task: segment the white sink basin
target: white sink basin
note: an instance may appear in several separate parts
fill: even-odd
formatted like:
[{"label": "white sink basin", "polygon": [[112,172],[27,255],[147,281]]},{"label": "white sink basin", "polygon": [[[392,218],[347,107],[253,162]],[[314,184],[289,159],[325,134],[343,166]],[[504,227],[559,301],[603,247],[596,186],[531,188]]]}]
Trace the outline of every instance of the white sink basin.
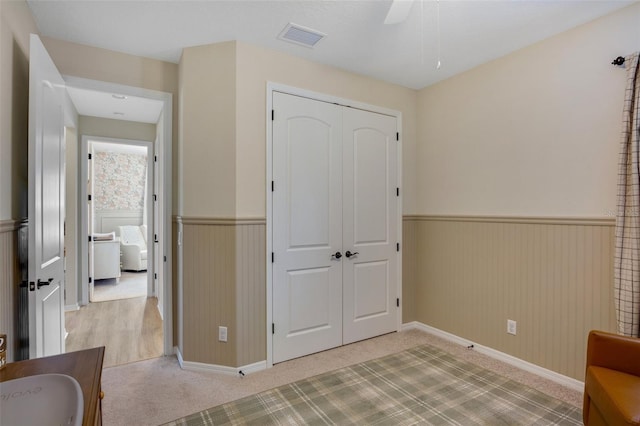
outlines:
[{"label": "white sink basin", "polygon": [[81,425],[83,418],[83,394],[77,381],[71,376],[59,374],[42,374],[12,380],[0,383],[0,422],[1,426],[58,425]]}]

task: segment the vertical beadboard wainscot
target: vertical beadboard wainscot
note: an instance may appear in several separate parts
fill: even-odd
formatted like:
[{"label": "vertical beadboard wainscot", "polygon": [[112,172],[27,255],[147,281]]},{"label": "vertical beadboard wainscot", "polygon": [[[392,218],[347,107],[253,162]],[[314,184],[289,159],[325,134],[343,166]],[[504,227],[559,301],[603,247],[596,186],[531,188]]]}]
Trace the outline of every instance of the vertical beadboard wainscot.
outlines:
[{"label": "vertical beadboard wainscot", "polygon": [[[613,266],[615,219],[520,218],[431,216],[405,216],[405,239],[410,231],[417,239],[415,245],[416,259],[404,261],[415,269],[415,319],[419,322],[578,380],[584,380],[584,372],[587,334],[592,329],[615,331],[615,314],[613,302]],[[507,319],[517,320],[517,335],[507,334]]]},{"label": "vertical beadboard wainscot", "polygon": [[16,320],[17,316],[18,298],[18,286],[20,279],[20,274],[18,264],[17,239],[17,230],[21,225],[21,221],[8,220],[0,221],[0,333],[7,335],[7,361],[11,362],[15,361],[15,356],[17,332]]},{"label": "vertical beadboard wainscot", "polygon": [[416,304],[415,297],[418,278],[418,237],[417,233],[418,225],[418,221],[405,217],[402,224],[402,319],[403,325],[417,320],[416,315]]},{"label": "vertical beadboard wainscot", "polygon": [[[181,217],[179,221],[182,225],[182,324],[183,335],[181,352],[184,360],[212,365],[235,367],[252,364],[266,359],[266,315],[265,274],[266,224],[265,219],[218,219]],[[228,342],[218,342],[218,326],[226,326],[228,330]]]}]

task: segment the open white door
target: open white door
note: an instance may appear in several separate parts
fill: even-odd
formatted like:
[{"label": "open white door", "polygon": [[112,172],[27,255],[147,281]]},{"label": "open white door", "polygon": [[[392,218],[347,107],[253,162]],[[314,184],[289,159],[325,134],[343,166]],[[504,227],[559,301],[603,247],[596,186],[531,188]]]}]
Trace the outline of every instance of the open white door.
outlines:
[{"label": "open white door", "polygon": [[29,357],[33,358],[64,353],[64,196],[65,181],[64,144],[64,82],[38,36],[32,34],[30,42],[29,149],[29,188],[28,209],[29,259],[28,264],[29,300]]}]

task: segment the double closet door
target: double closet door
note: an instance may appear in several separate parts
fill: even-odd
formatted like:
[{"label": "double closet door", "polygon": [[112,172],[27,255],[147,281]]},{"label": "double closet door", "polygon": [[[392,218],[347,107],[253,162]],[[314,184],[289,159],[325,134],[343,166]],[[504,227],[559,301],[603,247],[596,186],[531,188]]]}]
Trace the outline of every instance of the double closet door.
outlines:
[{"label": "double closet door", "polygon": [[273,184],[272,188],[273,284],[273,363],[339,346],[397,330],[399,322],[398,293],[398,195],[397,170],[398,150],[396,117],[281,93],[273,92]]}]

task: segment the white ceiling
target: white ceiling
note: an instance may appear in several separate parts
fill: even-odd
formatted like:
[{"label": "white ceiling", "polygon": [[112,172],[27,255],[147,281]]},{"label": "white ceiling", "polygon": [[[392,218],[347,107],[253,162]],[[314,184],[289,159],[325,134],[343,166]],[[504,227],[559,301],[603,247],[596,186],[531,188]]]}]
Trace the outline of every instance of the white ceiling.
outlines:
[{"label": "white ceiling", "polygon": [[162,101],[132,96],[126,96],[116,93],[109,93],[77,88],[68,86],[67,91],[77,111],[81,115],[99,117],[118,120],[122,120],[149,123],[157,123],[163,107]]},{"label": "white ceiling", "polygon": [[[250,1],[211,1],[169,0],[162,1],[50,0],[27,0],[42,35],[74,42],[177,63],[184,47],[234,40],[238,40],[266,47],[415,89],[422,88],[528,45],[604,15],[634,2],[611,0],[458,0],[414,0],[408,20],[399,24],[386,26],[383,22],[391,4],[391,0],[285,1],[266,0]],[[278,36],[289,21],[328,34],[313,49],[278,40]],[[440,70],[435,68],[439,57],[441,62]]]}]

